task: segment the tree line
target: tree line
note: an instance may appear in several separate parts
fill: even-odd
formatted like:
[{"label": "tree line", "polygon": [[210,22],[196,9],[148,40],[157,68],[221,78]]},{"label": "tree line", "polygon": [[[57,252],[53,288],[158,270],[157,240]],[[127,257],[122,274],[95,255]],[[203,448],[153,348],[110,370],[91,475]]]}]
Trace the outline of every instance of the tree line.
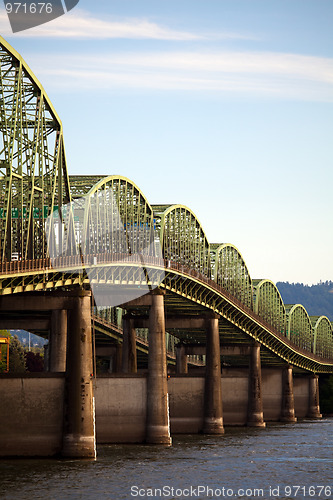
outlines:
[{"label": "tree line", "polygon": [[277,282],[276,285],[280,293],[285,304],[302,304],[305,308],[310,316],[320,316],[322,315],[327,316],[330,321],[333,321],[333,281],[328,280],[314,285],[308,285],[301,283]]},{"label": "tree line", "polygon": [[[44,351],[42,347],[32,347],[29,351],[21,342],[17,335],[12,336],[8,330],[0,330],[0,337],[9,338],[10,342],[9,347],[9,372],[18,374],[22,374],[28,372],[42,372],[44,369]],[[7,355],[6,351],[7,347],[5,345],[1,345],[0,369],[0,373],[5,372],[7,367]]]}]

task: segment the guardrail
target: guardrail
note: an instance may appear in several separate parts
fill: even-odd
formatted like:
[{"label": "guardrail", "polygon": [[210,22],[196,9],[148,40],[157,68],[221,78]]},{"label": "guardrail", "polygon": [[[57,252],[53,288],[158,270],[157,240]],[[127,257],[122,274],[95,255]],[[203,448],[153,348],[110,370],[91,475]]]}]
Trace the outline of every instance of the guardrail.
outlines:
[{"label": "guardrail", "polygon": [[284,335],[263,319],[252,310],[210,278],[203,275],[197,270],[188,268],[182,264],[176,262],[147,255],[136,254],[132,255],[120,253],[104,253],[102,254],[90,254],[83,256],[79,255],[58,257],[54,259],[49,258],[30,260],[22,260],[6,262],[0,262],[0,279],[2,274],[17,274],[36,271],[45,271],[74,272],[81,268],[83,270],[90,267],[119,263],[117,264],[136,265],[143,267],[147,267],[151,266],[161,268],[166,272],[175,272],[185,277],[196,280],[201,284],[207,285],[212,289],[217,292],[233,306],[242,312],[262,328],[267,331],[280,340],[286,345],[293,349],[297,348],[297,352],[311,358],[315,361],[320,361],[333,358],[333,344],[332,347],[332,357],[323,357],[316,354],[293,343]]}]

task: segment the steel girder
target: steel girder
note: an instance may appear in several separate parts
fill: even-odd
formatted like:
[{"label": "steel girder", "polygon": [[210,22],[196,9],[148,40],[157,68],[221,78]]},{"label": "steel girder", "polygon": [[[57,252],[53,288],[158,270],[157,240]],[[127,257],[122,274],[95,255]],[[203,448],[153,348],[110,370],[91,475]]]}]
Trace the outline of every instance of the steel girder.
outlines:
[{"label": "steel girder", "polygon": [[210,250],[209,243],[202,226],[194,213],[185,205],[153,205],[155,223],[156,227],[159,231],[159,237],[163,256],[165,260],[176,261],[185,266],[198,271],[207,277],[211,277],[210,258]]},{"label": "steel girder", "polygon": [[69,175],[69,180],[71,189],[71,193],[72,199],[76,199],[81,197],[87,194],[93,186],[99,182],[99,181],[104,178],[108,176],[104,175],[81,175],[77,176],[73,175]]},{"label": "steel girder", "polygon": [[246,306],[252,309],[253,302],[252,281],[248,269],[242,256],[238,249],[233,244],[210,244],[211,253],[212,275],[215,282],[234,296]]},{"label": "steel girder", "polygon": [[118,253],[139,254],[155,256],[155,241],[153,217],[153,211],[142,192],[135,184],[125,177],[117,176],[110,176],[100,180],[97,184],[93,186],[85,196],[85,207],[82,249],[83,253]]},{"label": "steel girder", "polygon": [[333,331],[332,324],[326,316],[309,316],[313,327],[313,331],[314,343],[313,352],[318,355],[327,358],[333,358]]},{"label": "steel girder", "polygon": [[303,305],[299,304],[292,305],[286,305],[287,320],[286,323],[286,334],[288,339],[296,345],[313,353],[314,343],[314,334],[312,326],[311,321],[307,312]]},{"label": "steel girder", "polygon": [[[95,267],[94,279],[102,284],[120,283],[126,287],[139,286],[142,275],[139,262],[115,264],[116,256],[145,254],[148,260],[155,257],[157,247],[160,241],[165,262],[150,264],[150,278],[156,285],[162,268],[166,275],[162,285],[175,297],[181,298],[181,306],[193,312],[198,307],[215,311],[233,327],[258,340],[287,361],[313,370],[321,364],[307,353],[313,351],[332,359],[332,330],[327,319],[317,320],[313,327],[303,306],[290,307],[287,325],[285,307],[276,286],[268,280],[253,280],[254,305],[252,304],[251,279],[242,256],[233,245],[210,245],[200,222],[190,209],[182,205],[156,205],[152,208],[138,187],[127,178],[119,176],[72,176],[71,188],[67,171],[61,122],[43,88],[19,54],[0,37],[0,281],[0,295],[77,286],[90,285],[83,268],[82,253],[88,256],[84,264],[87,270],[95,257],[100,260]],[[69,255],[59,270],[47,259],[49,251],[57,255]],[[48,240],[45,234],[45,220],[56,212],[58,218]],[[71,192],[75,201],[73,210],[63,210],[71,202]],[[114,212],[120,216],[115,221]],[[9,263],[15,257],[19,261]],[[209,279],[213,275],[215,282]],[[77,238],[74,242],[75,229]]]},{"label": "steel girder", "polygon": [[[77,247],[77,252],[85,257],[91,255],[103,253],[108,254],[122,254],[126,256],[137,254],[155,256],[156,252],[153,215],[152,209],[142,192],[135,184],[125,177],[113,175],[101,178],[91,186],[91,177],[86,177],[81,180],[76,176],[73,180],[74,201],[65,211],[73,213]],[[65,234],[68,227],[65,224],[62,229]],[[66,241],[70,242],[70,238],[66,237]],[[97,181],[95,176],[92,181]],[[69,249],[65,249],[68,254]]]},{"label": "steel girder", "polygon": [[42,86],[22,58],[4,39],[0,36],[0,204],[0,261],[15,259],[31,259],[47,257],[47,245],[44,228],[45,220],[55,208],[70,201],[70,191],[66,165],[62,126],[61,122]]},{"label": "steel girder", "polygon": [[[212,280],[202,275],[197,271],[186,268],[176,262],[169,262],[169,266],[165,268],[165,262],[155,258],[147,257],[145,263],[148,272],[154,282],[154,272],[158,278],[162,268],[165,272],[165,277],[161,286],[168,291],[167,299],[167,307],[176,307],[180,314],[202,314],[209,311],[219,314],[223,319],[233,327],[259,342],[285,361],[306,370],[329,373],[333,372],[333,360],[317,356],[303,347],[296,344],[278,331],[262,318],[244,305]],[[77,285],[90,286],[86,274],[82,274],[82,264],[79,256],[64,258],[64,263],[60,266],[61,272],[46,267],[19,273],[9,273],[1,276],[2,281],[10,281],[0,293],[1,294],[43,290],[52,290],[58,287],[71,287]],[[140,259],[129,263],[122,260],[118,262],[115,256],[111,256],[109,261],[105,258],[105,254],[96,255],[97,263],[93,266],[101,269],[101,282],[120,285],[125,289],[140,286],[140,274],[138,270],[141,263]],[[192,331],[193,340],[199,338],[196,333]]]},{"label": "steel girder", "polygon": [[273,282],[269,280],[253,280],[254,306],[254,312],[260,316],[265,321],[275,328],[282,335],[286,336],[286,312],[284,303],[279,291]]},{"label": "steel girder", "polygon": [[325,372],[329,373],[333,372],[333,363],[332,359],[326,360],[315,355],[311,351],[297,346],[293,343],[267,322],[244,305],[230,294],[220,287],[213,281],[201,275],[196,274],[191,270],[186,270],[182,267],[173,262],[173,269],[167,273],[164,281],[161,286],[173,293],[189,301],[194,305],[208,309],[218,314],[230,324],[259,342],[286,362],[307,370],[324,373]]},{"label": "steel girder", "polygon": [[[118,325],[112,322],[109,318],[105,319],[105,314],[101,310],[101,314],[94,315],[92,318],[92,325],[95,336],[106,337],[113,340],[113,343],[121,342],[123,331]],[[142,357],[142,352],[147,359],[149,347],[148,332],[147,328],[136,328],[136,348],[140,357]],[[165,337],[166,341],[166,355],[168,364],[172,365],[176,365],[176,344],[178,339],[173,335],[166,331]],[[202,366],[203,364],[199,356],[189,356],[189,362],[193,365]]]}]

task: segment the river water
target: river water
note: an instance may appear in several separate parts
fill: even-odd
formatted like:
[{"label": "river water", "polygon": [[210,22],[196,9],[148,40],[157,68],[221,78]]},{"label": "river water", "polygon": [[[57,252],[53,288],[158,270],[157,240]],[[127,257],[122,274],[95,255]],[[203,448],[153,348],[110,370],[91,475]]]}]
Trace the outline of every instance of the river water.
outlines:
[{"label": "river water", "polygon": [[99,445],[97,461],[48,459],[34,459],[0,460],[0,498],[6,500],[65,500],[69,499],[98,500],[161,499],[218,499],[222,498],[301,499],[327,500],[333,498],[333,417],[319,421],[307,420],[292,424],[271,424],[265,429],[243,428],[226,428],[226,434],[218,437],[199,435],[173,437],[173,446],[168,448],[148,445]]}]

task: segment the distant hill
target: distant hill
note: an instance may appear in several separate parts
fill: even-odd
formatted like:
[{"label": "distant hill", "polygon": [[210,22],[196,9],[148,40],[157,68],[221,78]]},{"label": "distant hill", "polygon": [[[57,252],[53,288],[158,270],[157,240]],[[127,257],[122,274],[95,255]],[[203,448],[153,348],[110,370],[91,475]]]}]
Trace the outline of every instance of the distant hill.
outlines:
[{"label": "distant hill", "polygon": [[276,285],[279,290],[285,304],[292,304],[299,303],[303,305],[307,311],[309,315],[323,315],[328,317],[333,322],[333,281],[326,281],[311,286],[300,283],[277,282]]},{"label": "distant hill", "polygon": [[[27,331],[21,330],[11,330],[11,334],[12,336],[16,335],[24,347],[28,347],[29,345],[29,334]],[[30,336],[30,346],[33,347],[42,347],[49,342],[45,339],[36,335],[31,333]]]}]

